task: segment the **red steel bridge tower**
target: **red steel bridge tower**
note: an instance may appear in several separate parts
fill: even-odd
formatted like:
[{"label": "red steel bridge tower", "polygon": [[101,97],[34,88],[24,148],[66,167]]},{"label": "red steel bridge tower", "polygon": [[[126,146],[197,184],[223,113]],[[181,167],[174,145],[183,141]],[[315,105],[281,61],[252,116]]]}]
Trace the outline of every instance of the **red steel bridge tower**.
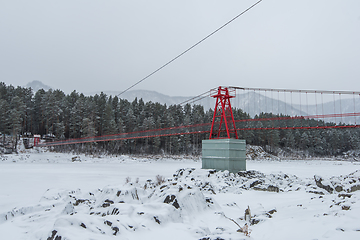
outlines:
[{"label": "red steel bridge tower", "polygon": [[[216,102],[214,112],[210,133],[209,139],[232,138],[238,139],[238,136],[233,115],[230,99],[235,97],[236,93],[236,89],[224,87],[220,86],[218,89],[214,89],[210,92],[210,96],[216,98]],[[223,126],[226,129],[222,130]]]}]

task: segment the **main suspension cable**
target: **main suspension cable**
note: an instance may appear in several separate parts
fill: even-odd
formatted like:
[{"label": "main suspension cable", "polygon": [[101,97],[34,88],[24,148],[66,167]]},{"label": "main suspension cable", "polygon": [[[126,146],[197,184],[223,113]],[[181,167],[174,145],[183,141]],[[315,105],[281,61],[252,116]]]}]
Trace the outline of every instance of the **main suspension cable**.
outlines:
[{"label": "main suspension cable", "polygon": [[183,55],[191,50],[210,37],[219,31],[238,18],[254,7],[262,1],[263,0],[259,0],[259,1],[252,5],[248,8],[230,20],[221,26],[193,45],[175,57],[160,67],[143,78],[120,93],[116,96],[119,96],[126,92],[137,85],[153,75],[174,61],[179,58]]},{"label": "main suspension cable", "polygon": [[191,98],[178,104],[178,105],[182,106],[183,105],[190,104],[194,102],[198,101],[204,98],[209,96],[211,90],[208,91],[201,94]]}]

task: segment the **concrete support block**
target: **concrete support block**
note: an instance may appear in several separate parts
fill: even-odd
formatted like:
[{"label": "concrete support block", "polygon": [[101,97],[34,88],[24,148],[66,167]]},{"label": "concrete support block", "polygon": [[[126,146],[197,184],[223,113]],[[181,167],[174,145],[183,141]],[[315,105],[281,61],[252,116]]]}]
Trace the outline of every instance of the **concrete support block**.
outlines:
[{"label": "concrete support block", "polygon": [[202,140],[202,168],[205,169],[228,170],[231,172],[236,173],[240,171],[246,171],[246,141],[238,139],[212,139],[210,140]]}]

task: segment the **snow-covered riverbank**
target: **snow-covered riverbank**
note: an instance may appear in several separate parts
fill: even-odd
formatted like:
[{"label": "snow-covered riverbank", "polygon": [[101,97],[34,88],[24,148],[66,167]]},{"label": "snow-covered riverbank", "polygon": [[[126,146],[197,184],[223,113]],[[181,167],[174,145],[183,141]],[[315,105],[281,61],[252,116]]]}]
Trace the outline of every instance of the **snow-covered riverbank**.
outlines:
[{"label": "snow-covered riverbank", "polygon": [[115,236],[121,239],[250,239],[237,230],[246,223],[244,219],[244,211],[249,205],[251,212],[251,239],[358,239],[360,235],[360,191],[356,191],[360,185],[359,172],[360,166],[358,162],[309,160],[310,161],[292,160],[273,161],[269,160],[247,160],[247,170],[255,170],[239,175],[201,170],[201,160],[182,158],[175,159],[161,158],[157,159],[125,156],[96,158],[91,156],[30,151],[15,155],[3,155],[0,160],[0,239],[55,239],[60,236],[64,239],[111,239]]}]

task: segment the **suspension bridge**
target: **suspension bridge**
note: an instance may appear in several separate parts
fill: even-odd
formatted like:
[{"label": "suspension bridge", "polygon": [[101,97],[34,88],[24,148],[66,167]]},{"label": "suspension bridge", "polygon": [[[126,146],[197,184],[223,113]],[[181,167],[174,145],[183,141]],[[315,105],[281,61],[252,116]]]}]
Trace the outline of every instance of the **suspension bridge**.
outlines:
[{"label": "suspension bridge", "polygon": [[[179,104],[182,106],[186,104],[198,104],[204,106],[205,111],[212,108],[213,114],[213,122],[191,125],[183,125],[174,127],[132,132],[122,133],[111,135],[95,136],[76,139],[70,139],[39,144],[41,146],[52,146],[94,142],[112,141],[169,136],[197,134],[201,134],[205,133],[210,138],[238,138],[239,133],[250,131],[264,130],[305,129],[331,129],[358,128],[360,120],[360,92],[348,91],[332,91],[310,90],[285,89],[248,88],[244,87],[229,86],[212,89],[208,91]],[[190,51],[252,9],[259,4],[262,0],[260,0],[249,7],[176,56],[158,68],[123,91],[120,95],[149,78]],[[244,115],[233,117],[232,109],[240,110]]]},{"label": "suspension bridge", "polygon": [[[116,141],[145,138],[186,135],[206,133],[209,138],[237,138],[238,133],[249,131],[265,130],[304,129],[335,129],[358,128],[360,120],[360,92],[350,91],[297,90],[295,89],[278,89],[250,88],[230,86],[215,88],[178,104],[182,106],[189,104],[198,104],[204,106],[205,110],[211,108],[214,113],[213,122],[191,125],[184,125],[173,127],[115,134],[49,142],[39,144],[39,146],[53,146],[86,143],[93,142]],[[232,109],[241,110],[246,117],[241,117],[241,119],[237,119],[232,116]],[[223,102],[219,102],[219,97],[222,93],[220,89],[228,91],[228,95]]]}]

